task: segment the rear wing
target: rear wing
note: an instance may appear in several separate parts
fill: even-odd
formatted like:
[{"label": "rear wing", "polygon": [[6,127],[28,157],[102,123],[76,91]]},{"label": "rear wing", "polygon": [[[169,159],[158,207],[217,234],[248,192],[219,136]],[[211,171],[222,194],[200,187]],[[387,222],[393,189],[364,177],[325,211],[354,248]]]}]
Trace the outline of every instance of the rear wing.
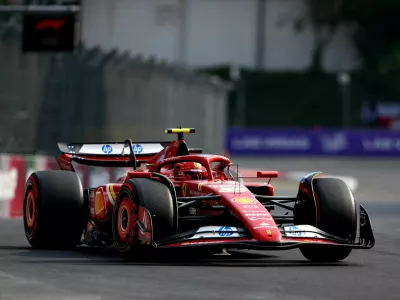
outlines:
[{"label": "rear wing", "polygon": [[62,153],[62,155],[56,159],[61,169],[74,171],[72,164],[73,161],[82,164],[87,165],[109,167],[133,167],[135,170],[139,163],[145,162],[168,146],[171,142],[147,142],[133,143],[129,138],[124,142],[92,143],[57,143],[59,149]]},{"label": "rear wing", "polygon": [[[62,153],[78,155],[87,155],[116,156],[131,155],[131,148],[136,157],[144,156],[155,155],[164,149],[170,142],[152,142],[130,143],[127,141],[122,143],[120,142],[96,143],[72,143],[68,144],[64,143],[58,143],[58,148]],[[132,145],[130,148],[130,144]]]}]

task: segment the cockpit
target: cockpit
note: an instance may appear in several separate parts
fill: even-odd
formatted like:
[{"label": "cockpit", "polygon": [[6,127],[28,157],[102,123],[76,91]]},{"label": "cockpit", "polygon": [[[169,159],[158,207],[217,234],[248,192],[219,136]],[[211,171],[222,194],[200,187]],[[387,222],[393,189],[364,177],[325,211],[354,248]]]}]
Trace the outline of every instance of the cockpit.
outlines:
[{"label": "cockpit", "polygon": [[[210,179],[208,168],[204,165],[202,163],[190,161],[179,161],[163,166],[160,171],[163,174],[174,180],[206,180]],[[242,181],[238,172],[231,167],[224,160],[218,161],[218,160],[210,163],[210,169],[213,180],[229,180]]]}]

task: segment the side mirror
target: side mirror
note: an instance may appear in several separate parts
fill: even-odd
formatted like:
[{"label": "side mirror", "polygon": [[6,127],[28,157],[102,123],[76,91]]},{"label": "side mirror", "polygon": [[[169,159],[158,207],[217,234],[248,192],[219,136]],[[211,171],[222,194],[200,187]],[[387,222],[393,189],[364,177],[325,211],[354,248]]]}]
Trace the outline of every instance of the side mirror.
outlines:
[{"label": "side mirror", "polygon": [[278,178],[278,171],[257,171],[257,178]]}]

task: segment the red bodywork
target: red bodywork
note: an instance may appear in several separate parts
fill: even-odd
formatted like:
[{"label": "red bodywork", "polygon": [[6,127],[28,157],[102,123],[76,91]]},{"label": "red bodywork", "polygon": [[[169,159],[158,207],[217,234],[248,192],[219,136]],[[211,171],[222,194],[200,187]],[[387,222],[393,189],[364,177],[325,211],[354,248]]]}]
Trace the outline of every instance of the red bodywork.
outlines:
[{"label": "red bodywork", "polygon": [[[57,160],[61,169],[73,171],[72,161],[76,161],[84,164],[129,166],[136,163],[135,160],[146,164],[144,168],[128,171],[126,175],[120,178],[115,182],[88,189],[88,202],[90,214],[90,221],[88,227],[88,232],[94,227],[101,232],[109,232],[115,204],[117,200],[119,191],[126,181],[132,178],[155,178],[154,173],[158,173],[168,177],[176,189],[178,200],[188,197],[195,197],[211,195],[220,195],[219,199],[200,201],[205,206],[214,206],[214,210],[196,208],[196,216],[214,217],[222,215],[227,210],[236,217],[248,232],[246,237],[241,236],[226,238],[222,237],[190,239],[185,239],[165,244],[161,247],[177,247],[197,245],[223,244],[252,243],[282,244],[295,242],[336,244],[336,241],[324,238],[283,236],[281,230],[268,210],[255,196],[251,188],[262,188],[262,196],[274,196],[274,187],[268,182],[237,182],[233,176],[226,172],[232,164],[229,158],[218,155],[191,154],[184,140],[178,140],[172,142],[156,154],[132,156],[128,154],[116,155],[69,153],[64,152]],[[207,178],[199,180],[189,180],[175,177],[170,166],[180,162],[195,162],[204,166],[207,172]],[[146,230],[140,230],[139,239],[145,244],[154,244],[152,237],[151,218],[149,212],[143,207],[139,207],[138,219],[142,220]],[[278,171],[259,171],[256,177],[269,179],[278,177]]]}]

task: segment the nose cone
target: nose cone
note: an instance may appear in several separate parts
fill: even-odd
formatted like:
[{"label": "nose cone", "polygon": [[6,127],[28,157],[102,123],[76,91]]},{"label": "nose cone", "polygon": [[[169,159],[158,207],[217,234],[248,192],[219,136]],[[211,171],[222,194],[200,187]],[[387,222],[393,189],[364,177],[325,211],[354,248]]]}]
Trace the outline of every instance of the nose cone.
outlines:
[{"label": "nose cone", "polygon": [[224,205],[228,207],[231,211],[243,224],[254,238],[261,241],[280,241],[282,237],[279,229],[270,213],[254,196],[247,187],[240,183],[226,183],[217,185],[213,184],[207,185],[206,189],[215,193],[221,195],[221,199]]}]

